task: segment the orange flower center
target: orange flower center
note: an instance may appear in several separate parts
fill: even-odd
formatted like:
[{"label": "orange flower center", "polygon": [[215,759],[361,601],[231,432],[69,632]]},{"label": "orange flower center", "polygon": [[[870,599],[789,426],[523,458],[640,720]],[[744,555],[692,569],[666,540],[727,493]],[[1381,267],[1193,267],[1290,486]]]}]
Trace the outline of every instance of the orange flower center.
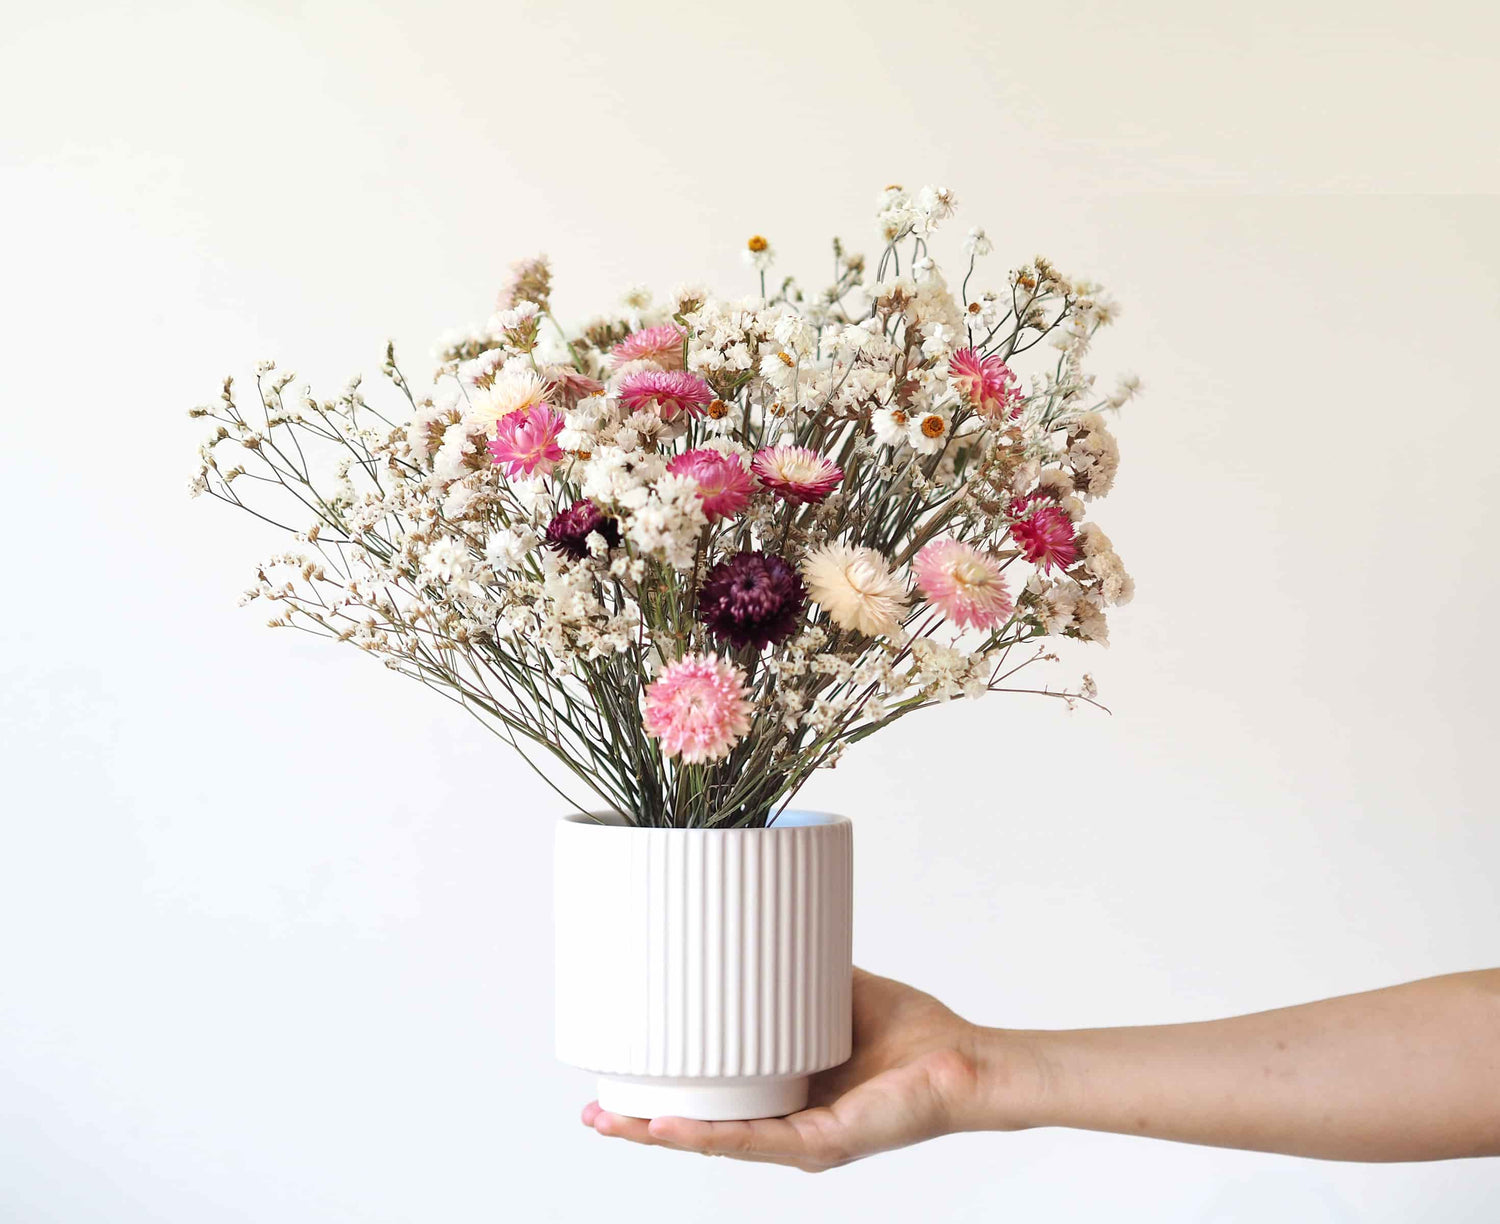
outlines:
[{"label": "orange flower center", "polygon": [[748,248],[751,252],[758,253],[765,251],[768,247],[768,241],[762,236],[757,234],[751,237],[748,242]]},{"label": "orange flower center", "polygon": [[922,420],[921,431],[926,437],[935,438],[941,437],[945,430],[945,423],[940,417],[930,416]]}]

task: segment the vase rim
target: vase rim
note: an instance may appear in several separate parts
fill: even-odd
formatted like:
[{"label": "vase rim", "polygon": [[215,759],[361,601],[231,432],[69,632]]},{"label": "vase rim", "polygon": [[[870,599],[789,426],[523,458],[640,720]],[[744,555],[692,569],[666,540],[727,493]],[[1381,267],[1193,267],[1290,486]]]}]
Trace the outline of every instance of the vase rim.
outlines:
[{"label": "vase rim", "polygon": [[631,832],[730,833],[761,833],[793,828],[821,828],[852,824],[848,817],[835,813],[804,809],[783,809],[769,826],[701,828],[680,828],[668,826],[637,826],[626,823],[619,812],[611,810],[586,813],[574,812],[560,817],[560,823],[603,829],[612,829]]}]

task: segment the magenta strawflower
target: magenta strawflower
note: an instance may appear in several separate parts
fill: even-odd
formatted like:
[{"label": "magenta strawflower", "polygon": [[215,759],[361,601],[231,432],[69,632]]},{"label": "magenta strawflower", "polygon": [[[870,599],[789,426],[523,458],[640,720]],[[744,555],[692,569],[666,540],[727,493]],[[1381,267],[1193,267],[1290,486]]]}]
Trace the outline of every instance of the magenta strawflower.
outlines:
[{"label": "magenta strawflower", "polygon": [[1025,515],[1010,525],[1010,535],[1027,560],[1045,572],[1055,566],[1066,570],[1078,557],[1074,526],[1066,512],[1059,505],[1047,503],[1033,509],[1024,501],[1020,505],[1011,507],[1013,513],[1019,511]]},{"label": "magenta strawflower", "polygon": [[610,349],[609,359],[611,367],[616,369],[632,361],[641,360],[654,361],[665,370],[680,370],[683,365],[683,343],[685,335],[682,329],[672,323],[638,330]]},{"label": "magenta strawflower", "polygon": [[810,448],[787,445],[780,445],[758,450],[752,461],[752,471],[776,496],[793,503],[821,503],[843,479],[843,471],[830,460]]},{"label": "magenta strawflower", "polygon": [[710,521],[739,514],[748,503],[756,488],[755,482],[739,456],[707,448],[700,448],[686,451],[668,463],[668,471],[673,474],[690,477],[696,482],[705,513]]},{"label": "magenta strawflower", "polygon": [[672,421],[681,411],[693,416],[699,416],[713,399],[713,392],[703,380],[694,375],[678,370],[644,370],[629,375],[622,381],[616,392],[617,397],[631,412],[654,408],[663,421]]},{"label": "magenta strawflower", "polygon": [[747,550],[718,563],[709,571],[698,594],[698,616],[716,638],[729,641],[733,646],[760,649],[789,637],[797,627],[806,604],[806,590],[795,569],[780,556]]},{"label": "magenta strawflower", "polygon": [[715,656],[689,654],[667,665],[645,691],[643,726],[648,735],[658,738],[663,753],[689,764],[723,758],[749,729],[751,707],[744,690],[745,673],[738,667]]},{"label": "magenta strawflower", "polygon": [[620,542],[619,522],[614,518],[607,516],[588,498],[576,500],[567,510],[559,512],[549,523],[545,532],[546,544],[556,551],[580,560],[589,555],[588,536],[597,532],[607,547],[613,547]]},{"label": "magenta strawflower", "polygon": [[1024,398],[1016,375],[997,354],[982,358],[972,347],[956,351],[948,360],[949,379],[965,396],[975,410],[988,417],[996,419],[1016,416]]},{"label": "magenta strawflower", "polygon": [[555,440],[564,426],[564,419],[547,404],[539,402],[501,417],[496,426],[496,437],[488,444],[493,464],[506,468],[509,476],[550,473],[555,463],[563,458],[564,453]]},{"label": "magenta strawflower", "polygon": [[928,601],[959,627],[988,629],[1007,620],[1014,607],[998,562],[969,545],[953,539],[941,539],[929,543],[918,552],[912,564],[912,571]]}]

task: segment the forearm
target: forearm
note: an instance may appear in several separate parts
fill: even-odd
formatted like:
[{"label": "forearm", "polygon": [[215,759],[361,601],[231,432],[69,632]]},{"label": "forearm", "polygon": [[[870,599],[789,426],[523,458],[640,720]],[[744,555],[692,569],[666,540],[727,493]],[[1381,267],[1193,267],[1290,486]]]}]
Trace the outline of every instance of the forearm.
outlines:
[{"label": "forearm", "polygon": [[1061,1126],[1333,1159],[1392,1161],[1500,1154],[1500,969],[1441,977],[1362,994],[1224,1020],[1166,1026],[1049,1032],[979,1031],[974,1121],[980,1127]]}]

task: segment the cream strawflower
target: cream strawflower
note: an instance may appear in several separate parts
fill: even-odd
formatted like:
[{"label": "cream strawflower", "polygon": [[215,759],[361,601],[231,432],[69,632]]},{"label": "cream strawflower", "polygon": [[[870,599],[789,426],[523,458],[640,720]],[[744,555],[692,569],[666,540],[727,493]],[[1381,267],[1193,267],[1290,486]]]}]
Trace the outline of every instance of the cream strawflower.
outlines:
[{"label": "cream strawflower", "polygon": [[501,419],[516,412],[528,409],[543,402],[550,388],[548,383],[530,369],[501,373],[488,388],[477,388],[469,393],[469,408],[465,416],[468,421],[492,429]]},{"label": "cream strawflower", "polygon": [[809,593],[839,626],[874,636],[896,636],[900,630],[900,619],[907,601],[904,585],[891,571],[883,555],[871,548],[832,543],[810,551],[803,560],[802,571]]}]

